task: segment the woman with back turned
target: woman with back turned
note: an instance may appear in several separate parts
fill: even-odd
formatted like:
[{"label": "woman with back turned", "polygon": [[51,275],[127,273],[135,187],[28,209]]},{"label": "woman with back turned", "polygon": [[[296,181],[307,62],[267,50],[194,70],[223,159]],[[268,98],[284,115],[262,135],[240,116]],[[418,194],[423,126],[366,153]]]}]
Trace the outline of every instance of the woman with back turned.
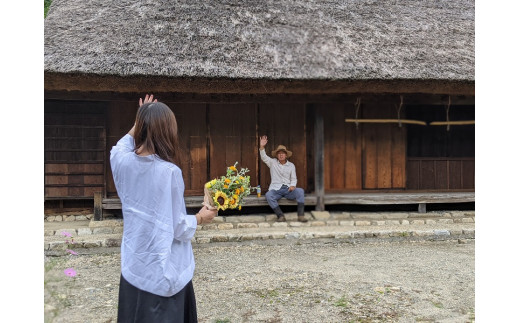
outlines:
[{"label": "woman with back turned", "polygon": [[147,95],[144,100],[140,99],[134,127],[111,149],[110,161],[116,188],[122,204],[124,227],[121,248],[121,272],[118,309],[118,322],[197,322],[196,304],[192,280],[195,265],[191,242],[198,224],[210,223],[217,213],[204,207],[195,215],[187,214],[184,199],[184,184],[181,170],[177,165],[179,149],[175,115],[168,106]]}]

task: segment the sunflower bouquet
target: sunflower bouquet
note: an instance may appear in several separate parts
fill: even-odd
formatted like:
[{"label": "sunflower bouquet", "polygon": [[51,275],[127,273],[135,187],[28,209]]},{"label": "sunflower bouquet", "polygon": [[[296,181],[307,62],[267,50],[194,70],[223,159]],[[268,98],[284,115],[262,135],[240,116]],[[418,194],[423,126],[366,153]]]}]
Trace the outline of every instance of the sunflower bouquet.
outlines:
[{"label": "sunflower bouquet", "polygon": [[239,162],[235,162],[235,164],[227,168],[226,175],[212,180],[206,183],[204,189],[205,193],[204,202],[203,204],[210,208],[221,210],[232,209],[241,209],[243,202],[243,198],[249,195],[251,190],[250,185],[250,176],[245,175],[249,170],[246,168],[241,168],[239,172],[236,167]]}]

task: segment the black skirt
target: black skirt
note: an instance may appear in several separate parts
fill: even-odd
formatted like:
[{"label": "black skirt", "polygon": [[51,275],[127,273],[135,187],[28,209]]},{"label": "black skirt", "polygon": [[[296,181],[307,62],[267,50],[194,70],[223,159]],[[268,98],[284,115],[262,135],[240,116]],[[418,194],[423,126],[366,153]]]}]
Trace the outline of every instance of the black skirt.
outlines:
[{"label": "black skirt", "polygon": [[176,294],[170,297],[165,297],[153,294],[139,289],[132,285],[121,276],[119,290],[118,313],[117,322],[124,323],[128,323],[132,322],[136,323],[189,322],[197,322],[197,317],[195,296],[192,281],[191,281],[180,291]]}]

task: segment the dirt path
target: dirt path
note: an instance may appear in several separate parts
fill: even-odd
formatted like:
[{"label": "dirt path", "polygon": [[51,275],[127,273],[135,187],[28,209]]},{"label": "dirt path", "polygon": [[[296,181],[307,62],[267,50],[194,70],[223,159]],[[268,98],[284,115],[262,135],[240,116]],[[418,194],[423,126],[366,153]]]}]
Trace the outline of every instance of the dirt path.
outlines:
[{"label": "dirt path", "polygon": [[[474,241],[464,243],[450,242],[362,243],[356,245],[329,240],[311,241],[306,243],[285,240],[235,244],[230,243],[199,245],[194,246],[197,268],[193,279],[198,305],[199,322],[471,322],[474,318],[475,288]],[[115,322],[120,269],[119,252],[61,257],[46,257],[46,318],[56,317],[52,322]],[[64,276],[63,268],[74,267],[79,275],[74,279]]]}]

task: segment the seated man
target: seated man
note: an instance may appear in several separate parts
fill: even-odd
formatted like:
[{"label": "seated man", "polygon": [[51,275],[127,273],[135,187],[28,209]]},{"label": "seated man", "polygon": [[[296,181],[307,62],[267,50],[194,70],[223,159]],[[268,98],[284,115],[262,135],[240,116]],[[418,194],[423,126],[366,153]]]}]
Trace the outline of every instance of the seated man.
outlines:
[{"label": "seated man", "polygon": [[293,154],[285,146],[279,145],[272,153],[273,158],[268,157],[265,151],[265,146],[267,143],[267,136],[263,135],[260,139],[260,155],[263,162],[270,168],[271,182],[268,192],[266,194],[266,198],[270,207],[271,207],[277,216],[277,222],[285,222],[286,220],[284,215],[278,204],[278,200],[284,197],[290,200],[296,200],[298,204],[297,205],[298,221],[303,222],[307,222],[304,216],[304,190],[301,188],[296,188],[297,180],[295,168],[294,164],[287,160]]}]

